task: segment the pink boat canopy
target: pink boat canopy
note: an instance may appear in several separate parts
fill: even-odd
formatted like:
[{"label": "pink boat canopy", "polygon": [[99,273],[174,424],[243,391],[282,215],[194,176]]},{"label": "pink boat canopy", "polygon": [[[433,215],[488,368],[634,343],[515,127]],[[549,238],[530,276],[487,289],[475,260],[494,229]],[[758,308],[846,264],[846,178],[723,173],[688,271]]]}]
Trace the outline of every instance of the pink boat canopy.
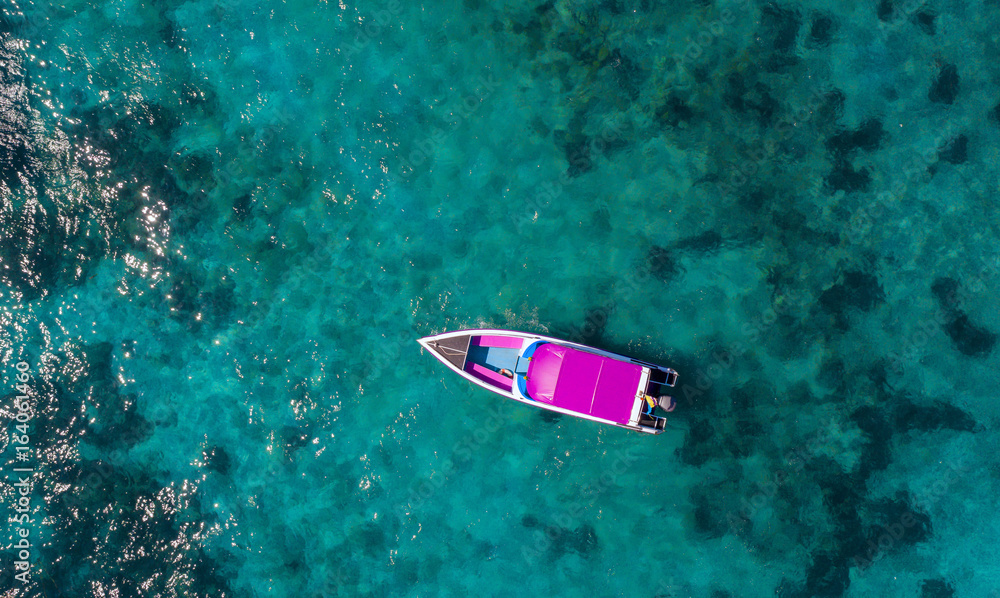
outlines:
[{"label": "pink boat canopy", "polygon": [[532,357],[526,378],[527,395],[533,399],[557,407],[622,424],[628,423],[634,403],[642,371],[642,366],[551,343],[544,343],[536,349]]}]

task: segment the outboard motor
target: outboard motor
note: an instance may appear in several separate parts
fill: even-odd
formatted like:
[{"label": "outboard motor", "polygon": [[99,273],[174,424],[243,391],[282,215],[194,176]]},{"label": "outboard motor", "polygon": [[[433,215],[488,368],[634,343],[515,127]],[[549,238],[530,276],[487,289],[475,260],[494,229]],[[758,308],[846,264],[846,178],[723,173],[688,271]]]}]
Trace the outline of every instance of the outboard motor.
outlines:
[{"label": "outboard motor", "polygon": [[657,405],[666,412],[672,412],[676,406],[676,401],[673,397],[669,396],[660,396],[657,401]]}]

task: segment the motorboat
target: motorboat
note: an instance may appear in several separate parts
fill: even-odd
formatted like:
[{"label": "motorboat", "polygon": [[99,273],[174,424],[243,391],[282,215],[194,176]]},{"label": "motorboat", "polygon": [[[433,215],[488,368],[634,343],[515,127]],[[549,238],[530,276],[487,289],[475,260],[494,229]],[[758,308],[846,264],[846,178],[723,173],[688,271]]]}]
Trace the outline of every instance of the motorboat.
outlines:
[{"label": "motorboat", "polygon": [[496,329],[471,329],[453,331],[417,339],[421,346],[456,373],[472,383],[510,399],[551,411],[597,422],[652,434],[663,433],[666,421],[665,413],[673,410],[677,402],[665,392],[676,385],[678,373],[672,369],[614,353],[572,342],[530,333]]}]

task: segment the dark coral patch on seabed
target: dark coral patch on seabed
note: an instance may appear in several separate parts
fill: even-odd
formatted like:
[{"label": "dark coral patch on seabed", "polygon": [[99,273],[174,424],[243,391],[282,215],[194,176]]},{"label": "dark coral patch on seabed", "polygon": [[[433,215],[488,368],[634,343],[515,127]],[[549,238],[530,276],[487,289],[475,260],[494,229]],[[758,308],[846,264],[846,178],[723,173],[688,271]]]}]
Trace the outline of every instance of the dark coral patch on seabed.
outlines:
[{"label": "dark coral patch on seabed", "polygon": [[1000,124],[1000,103],[999,103],[991,109],[988,113],[989,118],[996,123]]},{"label": "dark coral patch on seabed", "polygon": [[809,36],[809,41],[813,44],[820,47],[824,47],[829,45],[833,37],[836,27],[833,18],[825,15],[821,15],[816,17],[811,24]]},{"label": "dark coral patch on seabed", "polygon": [[960,81],[957,66],[953,64],[945,64],[941,68],[928,93],[928,99],[932,102],[945,104],[949,105],[954,103],[959,91],[959,85]]},{"label": "dark coral patch on seabed", "polygon": [[758,30],[760,43],[766,47],[772,48],[778,52],[788,52],[793,49],[801,24],[801,17],[797,11],[789,8],[784,8],[775,3],[769,3],[764,5],[761,12],[760,26]]},{"label": "dark coral patch on seabed", "polygon": [[936,29],[935,19],[937,15],[931,10],[920,10],[913,17],[914,21],[920,30],[924,33],[931,36],[935,35]]},{"label": "dark coral patch on seabed", "polygon": [[694,110],[677,95],[670,95],[662,106],[657,109],[656,114],[657,119],[670,127],[676,127],[682,123],[685,123],[693,120],[695,116]]},{"label": "dark coral patch on seabed", "polygon": [[706,231],[706,232],[690,237],[683,238],[675,244],[675,248],[679,250],[684,250],[699,253],[705,253],[719,250],[722,246],[724,241],[721,235],[715,231]]},{"label": "dark coral patch on seabed", "polygon": [[957,280],[947,277],[939,277],[931,284],[931,291],[938,301],[941,309],[945,315],[943,329],[961,353],[971,357],[983,357],[991,353],[996,345],[998,335],[991,331],[973,322],[968,315],[960,306],[960,285]]},{"label": "dark coral patch on seabed", "polygon": [[966,162],[968,158],[968,136],[961,134],[949,140],[945,145],[938,153],[938,158],[943,161],[953,164],[962,164]]},{"label": "dark coral patch on seabed", "polygon": [[883,128],[882,120],[876,119],[869,119],[864,122],[856,129],[852,131],[842,131],[831,137],[827,142],[826,147],[836,156],[846,156],[859,149],[870,152],[878,149],[882,141],[887,135]]},{"label": "dark coral patch on seabed", "polygon": [[902,397],[895,403],[894,416],[895,428],[903,432],[912,430],[931,431],[946,429],[963,432],[973,432],[976,428],[976,422],[969,414],[954,406],[942,401],[937,401],[931,406],[918,405]]},{"label": "dark coral patch on seabed", "polygon": [[967,314],[959,310],[954,310],[949,313],[949,320],[945,325],[944,330],[954,343],[957,349],[964,355],[974,357],[983,357],[991,353],[996,345],[997,339],[997,334],[972,322]]},{"label": "dark coral patch on seabed", "polygon": [[668,282],[679,273],[681,269],[679,264],[674,256],[668,249],[654,245],[647,253],[647,264],[650,272],[654,277],[663,282]]},{"label": "dark coral patch on seabed", "polygon": [[842,276],[841,280],[823,292],[819,298],[819,304],[822,309],[835,317],[837,326],[842,329],[846,327],[848,314],[852,311],[868,312],[885,301],[885,293],[877,278],[871,274],[859,271],[849,271]]},{"label": "dark coral patch on seabed", "polygon": [[739,73],[731,73],[727,79],[725,92],[723,96],[729,106],[739,114],[746,114],[751,113],[756,114],[756,120],[762,125],[766,126],[771,124],[776,113],[780,109],[780,104],[776,98],[771,95],[771,90],[763,83],[758,81],[750,85],[745,77]]},{"label": "dark coral patch on seabed", "polygon": [[920,598],[952,598],[955,594],[955,590],[953,586],[943,579],[928,579],[921,582],[921,593]]}]

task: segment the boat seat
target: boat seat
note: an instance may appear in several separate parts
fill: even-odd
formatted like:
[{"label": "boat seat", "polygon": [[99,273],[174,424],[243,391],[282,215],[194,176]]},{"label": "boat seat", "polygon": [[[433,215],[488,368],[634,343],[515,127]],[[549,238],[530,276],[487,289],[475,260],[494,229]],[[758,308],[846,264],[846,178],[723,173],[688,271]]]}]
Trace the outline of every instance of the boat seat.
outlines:
[{"label": "boat seat", "polygon": [[465,371],[470,373],[477,378],[494,386],[510,391],[513,385],[513,380],[503,375],[484,366],[468,361],[465,367]]},{"label": "boat seat", "polygon": [[648,414],[643,411],[640,411],[638,423],[642,426],[649,427],[659,431],[665,430],[666,418],[653,416]]},{"label": "boat seat", "polygon": [[509,348],[520,349],[523,344],[523,339],[516,337],[512,337],[493,335],[474,336],[472,340],[472,345],[479,346],[497,348]]}]

